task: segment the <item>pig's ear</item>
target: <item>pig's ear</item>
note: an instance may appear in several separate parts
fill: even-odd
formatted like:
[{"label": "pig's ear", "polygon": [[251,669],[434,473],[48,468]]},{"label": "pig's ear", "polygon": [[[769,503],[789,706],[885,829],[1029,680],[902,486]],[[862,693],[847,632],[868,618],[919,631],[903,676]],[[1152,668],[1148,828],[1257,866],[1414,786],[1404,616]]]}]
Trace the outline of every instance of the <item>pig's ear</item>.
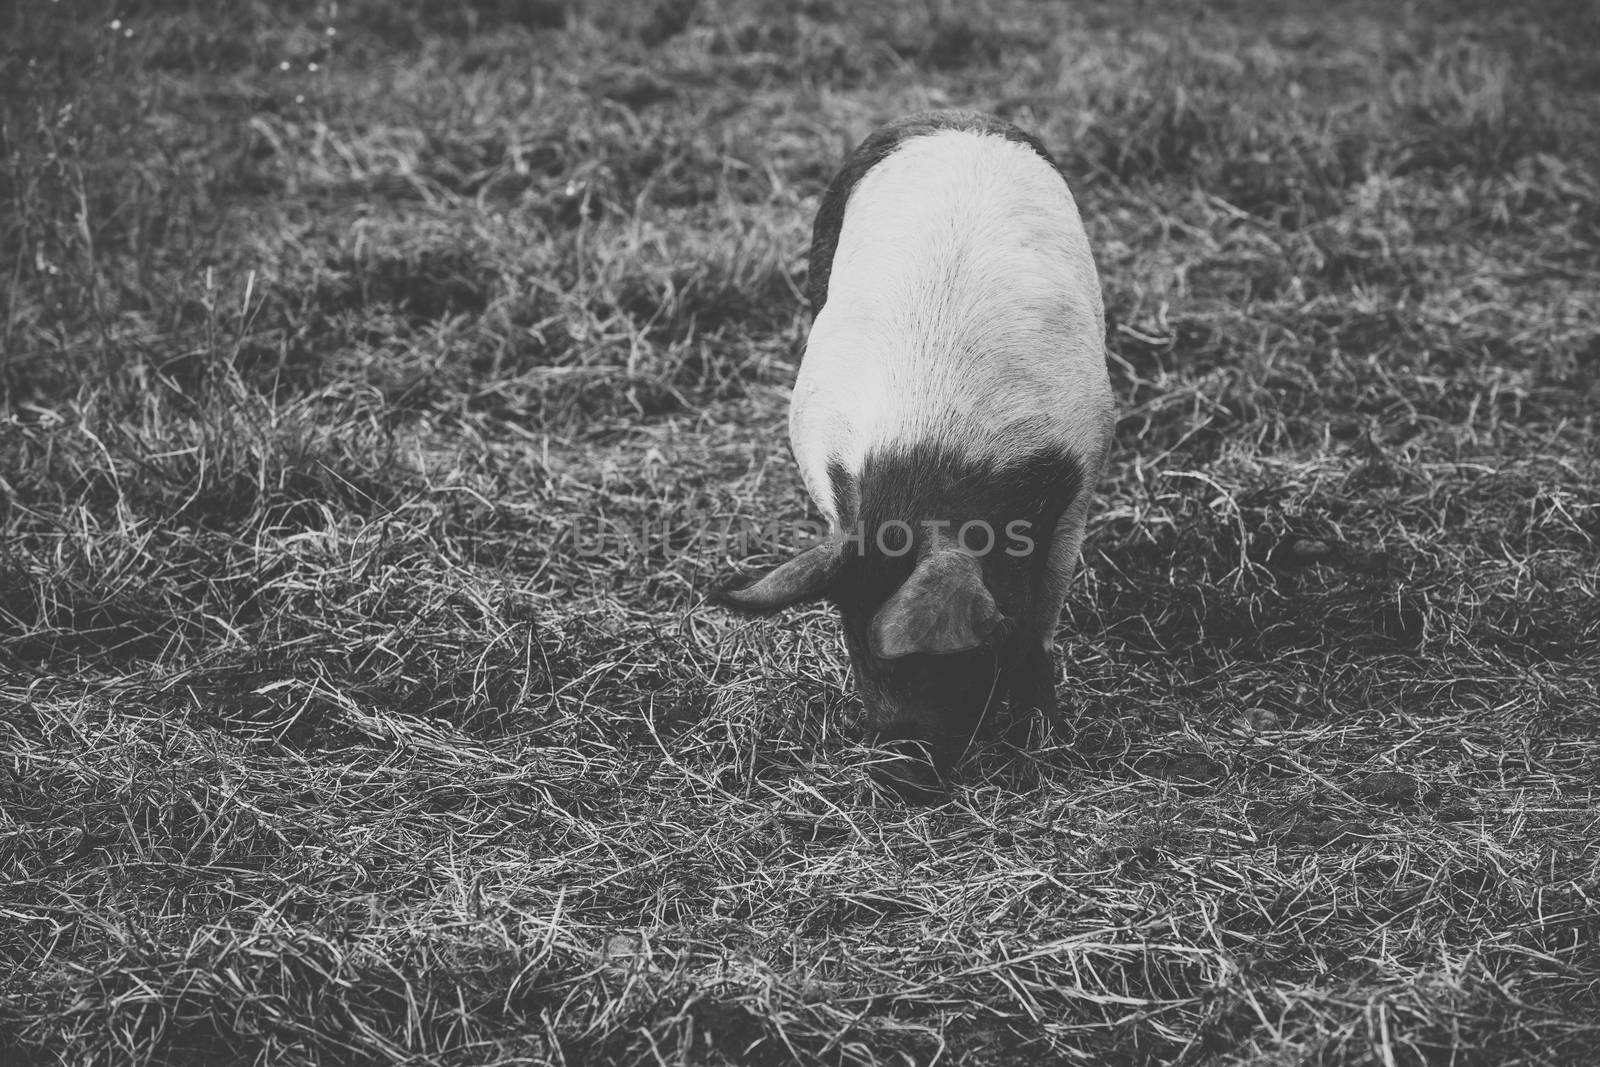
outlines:
[{"label": "pig's ear", "polygon": [[1003,617],[983,581],[981,565],[976,557],[954,548],[933,553],[919,563],[911,576],[877,613],[871,625],[870,642],[873,652],[881,658],[892,659],[912,654],[945,654],[975,649],[989,642],[1000,629]]},{"label": "pig's ear", "polygon": [[712,588],[707,595],[713,601],[748,613],[768,613],[821,597],[829,590],[842,571],[847,557],[847,543],[841,539],[829,539],[801,553],[752,583],[740,577],[725,580]]}]

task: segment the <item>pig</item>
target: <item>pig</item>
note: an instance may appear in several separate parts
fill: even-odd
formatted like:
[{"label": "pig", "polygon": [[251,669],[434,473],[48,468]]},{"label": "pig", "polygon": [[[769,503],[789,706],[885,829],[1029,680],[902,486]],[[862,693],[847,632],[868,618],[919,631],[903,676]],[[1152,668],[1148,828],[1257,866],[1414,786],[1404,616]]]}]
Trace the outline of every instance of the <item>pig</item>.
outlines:
[{"label": "pig", "polygon": [[813,226],[807,291],[814,315],[789,407],[789,443],[806,488],[829,531],[818,542],[754,581],[738,574],[713,588],[714,601],[746,613],[768,613],[823,598],[837,608],[855,681],[876,743],[897,754],[877,767],[879,778],[909,796],[940,796],[979,727],[1002,701],[1027,716],[1056,714],[1054,633],[1080,556],[1094,488],[1103,473],[1113,433],[1114,407],[1104,352],[1104,315],[1098,275],[1075,200],[1061,171],[1040,140],[997,118],[973,111],[932,111],[905,116],[876,129],[850,154],[824,193]]}]

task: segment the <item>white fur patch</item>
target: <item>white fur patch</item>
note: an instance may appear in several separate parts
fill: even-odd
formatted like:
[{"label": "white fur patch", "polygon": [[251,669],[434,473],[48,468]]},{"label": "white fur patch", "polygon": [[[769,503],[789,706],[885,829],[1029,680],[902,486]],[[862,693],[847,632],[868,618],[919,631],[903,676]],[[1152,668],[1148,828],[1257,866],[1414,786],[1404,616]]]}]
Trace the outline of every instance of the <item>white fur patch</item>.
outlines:
[{"label": "white fur patch", "polygon": [[946,130],[910,138],[865,174],[848,199],[825,302],[813,325],[796,382],[790,414],[790,441],[808,490],[824,515],[838,526],[827,466],[835,458],[857,476],[865,455],[879,445],[953,441],[977,461],[1006,459],[1039,447],[1066,444],[1083,458],[1088,489],[1101,471],[1113,425],[1113,402],[1104,358],[1104,318],[1098,277],[1075,202],[1058,172],[1030,147],[994,134]]}]

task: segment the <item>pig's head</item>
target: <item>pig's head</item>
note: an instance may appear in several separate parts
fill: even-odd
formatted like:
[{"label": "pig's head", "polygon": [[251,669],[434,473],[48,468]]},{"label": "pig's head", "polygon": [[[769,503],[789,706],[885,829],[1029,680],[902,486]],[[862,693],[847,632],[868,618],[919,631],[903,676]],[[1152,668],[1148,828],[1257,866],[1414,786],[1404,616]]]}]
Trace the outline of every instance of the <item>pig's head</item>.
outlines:
[{"label": "pig's head", "polygon": [[[1000,492],[1019,508],[1005,509],[995,493],[1008,487],[990,471],[958,478],[931,479],[925,463],[919,471],[895,472],[892,479],[869,466],[864,480],[835,479],[845,527],[751,583],[725,582],[712,594],[717,601],[747,613],[769,613],[824,598],[838,608],[856,683],[877,740],[906,753],[886,774],[912,794],[933,790],[970,743],[979,726],[1004,700],[1045,708],[1053,704],[1054,664],[1046,648],[1054,620],[1041,624],[1039,593],[1059,507],[1034,505],[1038,492]],[[906,498],[905,487],[918,485],[919,472],[922,499]],[[902,515],[951,515],[951,519],[902,519]]]},{"label": "pig's head", "polygon": [[[715,596],[724,604],[748,612],[767,613],[823,597],[833,602],[840,613],[853,672],[871,726],[880,741],[908,749],[907,757],[924,748],[923,759],[942,772],[953,764],[991,703],[1002,697],[1000,649],[1010,626],[983,578],[981,559],[955,548],[937,548],[914,561],[858,553],[849,539],[835,538],[804,551],[748,586],[725,585]],[[899,769],[913,790],[937,788],[936,778],[907,767]]]}]

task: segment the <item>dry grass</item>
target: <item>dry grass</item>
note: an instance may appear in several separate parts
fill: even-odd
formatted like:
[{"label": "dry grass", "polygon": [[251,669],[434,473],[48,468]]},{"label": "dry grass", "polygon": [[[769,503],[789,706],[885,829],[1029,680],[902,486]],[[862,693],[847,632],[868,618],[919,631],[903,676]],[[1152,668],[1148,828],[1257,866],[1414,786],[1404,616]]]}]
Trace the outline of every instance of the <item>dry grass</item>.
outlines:
[{"label": "dry grass", "polygon": [[[1600,302],[1600,77],[1589,5],[1189,5],[610,3],[101,3],[21,0],[0,17],[4,174],[0,192],[0,1058],[9,1063],[1582,1064],[1600,1047]],[[909,809],[869,790],[835,625],[820,611],[750,624],[704,606],[697,590],[743,554],[707,531],[807,514],[780,428],[806,320],[799,296],[810,213],[842,151],[883,117],[944,103],[988,107],[1040,132],[1072,170],[1105,278],[1120,438],[1062,638],[1075,740],[977,752],[948,805]]]}]

